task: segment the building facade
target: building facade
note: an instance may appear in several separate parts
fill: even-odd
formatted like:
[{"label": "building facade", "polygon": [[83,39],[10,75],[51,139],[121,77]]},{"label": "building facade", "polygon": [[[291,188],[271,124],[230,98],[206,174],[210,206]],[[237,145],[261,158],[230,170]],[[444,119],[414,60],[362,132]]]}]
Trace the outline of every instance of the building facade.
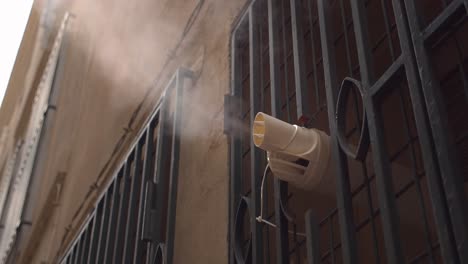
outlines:
[{"label": "building facade", "polygon": [[[203,0],[140,1],[36,0],[30,17],[0,114],[0,259],[5,263],[468,263],[467,177],[468,173],[468,123],[464,117],[468,109],[468,0],[415,0],[271,0],[237,1]],[[292,124],[325,132],[330,153],[326,172],[317,184],[308,189],[296,181],[281,180],[274,162],[288,165],[296,171],[306,171],[315,164],[301,155],[287,157],[255,147],[251,132],[258,111]]]}]

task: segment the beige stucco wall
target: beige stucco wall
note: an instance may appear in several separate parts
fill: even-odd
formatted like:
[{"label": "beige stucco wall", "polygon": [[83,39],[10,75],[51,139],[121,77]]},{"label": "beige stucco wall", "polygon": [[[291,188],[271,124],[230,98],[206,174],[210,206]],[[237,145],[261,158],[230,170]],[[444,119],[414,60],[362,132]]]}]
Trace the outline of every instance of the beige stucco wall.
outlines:
[{"label": "beige stucco wall", "polygon": [[22,125],[19,124],[23,110],[26,106],[32,85],[30,85],[34,79],[34,75],[31,70],[40,60],[40,55],[34,54],[34,49],[40,17],[37,11],[41,5],[40,1],[36,1],[33,6],[15,62],[5,95],[1,103],[0,112],[0,132],[3,139],[0,143],[0,171],[1,171],[19,136],[15,136],[17,128]]},{"label": "beige stucco wall", "polygon": [[[185,92],[186,100],[182,139],[175,244],[175,263],[227,263],[227,201],[228,197],[227,140],[223,133],[223,96],[229,91],[229,40],[232,23],[245,4],[245,0],[232,1],[224,0],[148,0],[138,1],[116,0],[81,0],[77,1],[50,1],[58,6],[53,9],[58,23],[64,11],[72,12],[72,18],[68,30],[58,77],[58,99],[53,124],[48,131],[50,138],[43,154],[45,158],[39,172],[41,178],[40,191],[36,201],[33,225],[33,230],[42,230],[41,236],[26,246],[29,252],[21,252],[27,263],[51,263],[66,248],[105,182],[113,175],[117,164],[124,154],[143,121],[153,108],[168,80],[178,67],[184,66],[196,72],[195,86]],[[65,176],[63,189],[54,210],[50,209],[48,197],[55,180],[60,173]],[[44,214],[43,210],[51,210],[50,219],[42,226],[34,225]],[[125,135],[125,144],[117,150],[117,155],[111,156],[118,141]],[[86,196],[100,173],[103,180],[98,182],[98,188]],[[112,165],[103,170],[107,162]],[[19,65],[14,71],[21,71]],[[42,12],[38,7],[37,14]]]}]

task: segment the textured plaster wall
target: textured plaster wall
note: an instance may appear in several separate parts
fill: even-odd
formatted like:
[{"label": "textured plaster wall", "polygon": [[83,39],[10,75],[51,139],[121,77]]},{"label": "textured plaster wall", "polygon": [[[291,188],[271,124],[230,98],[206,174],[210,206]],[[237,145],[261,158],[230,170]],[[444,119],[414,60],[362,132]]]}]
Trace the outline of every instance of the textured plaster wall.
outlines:
[{"label": "textured plaster wall", "polygon": [[[53,124],[49,130],[50,140],[43,154],[47,156],[40,172],[41,177],[40,190],[35,207],[33,229],[41,229],[43,233],[23,256],[28,256],[27,263],[53,262],[54,258],[63,251],[94,202],[105,181],[112,176],[115,166],[125,153],[126,148],[138,131],[139,126],[153,108],[168,80],[179,66],[184,66],[194,71],[196,75],[194,86],[183,93],[185,97],[180,176],[178,197],[175,244],[175,263],[227,263],[227,201],[228,197],[227,150],[227,140],[223,133],[223,96],[229,91],[229,38],[233,21],[245,5],[245,1],[217,0],[149,0],[137,1],[115,0],[81,0],[77,1],[50,1],[58,21],[66,9],[73,14],[59,71],[57,107]],[[58,173],[65,173],[64,185],[55,208],[51,213],[49,222],[42,226],[34,225],[46,206],[46,200]],[[116,149],[116,144],[123,136],[125,144]],[[101,180],[92,188],[101,173]],[[102,169],[106,164],[110,164],[106,171]],[[116,155],[110,156],[115,149]]]}]

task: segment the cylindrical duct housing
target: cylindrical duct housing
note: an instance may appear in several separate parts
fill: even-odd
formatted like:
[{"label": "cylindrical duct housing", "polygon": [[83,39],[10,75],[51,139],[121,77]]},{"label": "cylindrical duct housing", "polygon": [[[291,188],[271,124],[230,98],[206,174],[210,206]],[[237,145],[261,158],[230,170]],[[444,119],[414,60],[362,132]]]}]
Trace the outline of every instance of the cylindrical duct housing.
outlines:
[{"label": "cylindrical duct housing", "polygon": [[253,141],[256,146],[269,152],[268,158],[270,166],[274,174],[279,178],[289,182],[298,187],[308,189],[312,189],[320,184],[324,175],[328,174],[328,170],[330,158],[329,136],[322,131],[315,129],[309,129],[295,125],[292,125],[261,112],[258,112],[255,118],[253,126]]}]

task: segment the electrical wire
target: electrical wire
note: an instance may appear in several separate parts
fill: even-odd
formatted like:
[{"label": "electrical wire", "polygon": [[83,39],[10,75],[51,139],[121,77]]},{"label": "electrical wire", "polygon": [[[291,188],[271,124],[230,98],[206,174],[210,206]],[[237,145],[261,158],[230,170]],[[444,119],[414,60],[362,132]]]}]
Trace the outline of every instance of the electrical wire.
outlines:
[{"label": "electrical wire", "polygon": [[[278,228],[277,225],[263,218],[263,212],[264,202],[263,204],[264,198],[264,185],[268,170],[270,168],[268,162],[265,168],[262,180],[260,192],[260,216],[257,216],[255,221],[266,224],[274,228]],[[306,237],[306,234],[304,233],[299,233],[288,229],[288,233],[290,234]]]}]

